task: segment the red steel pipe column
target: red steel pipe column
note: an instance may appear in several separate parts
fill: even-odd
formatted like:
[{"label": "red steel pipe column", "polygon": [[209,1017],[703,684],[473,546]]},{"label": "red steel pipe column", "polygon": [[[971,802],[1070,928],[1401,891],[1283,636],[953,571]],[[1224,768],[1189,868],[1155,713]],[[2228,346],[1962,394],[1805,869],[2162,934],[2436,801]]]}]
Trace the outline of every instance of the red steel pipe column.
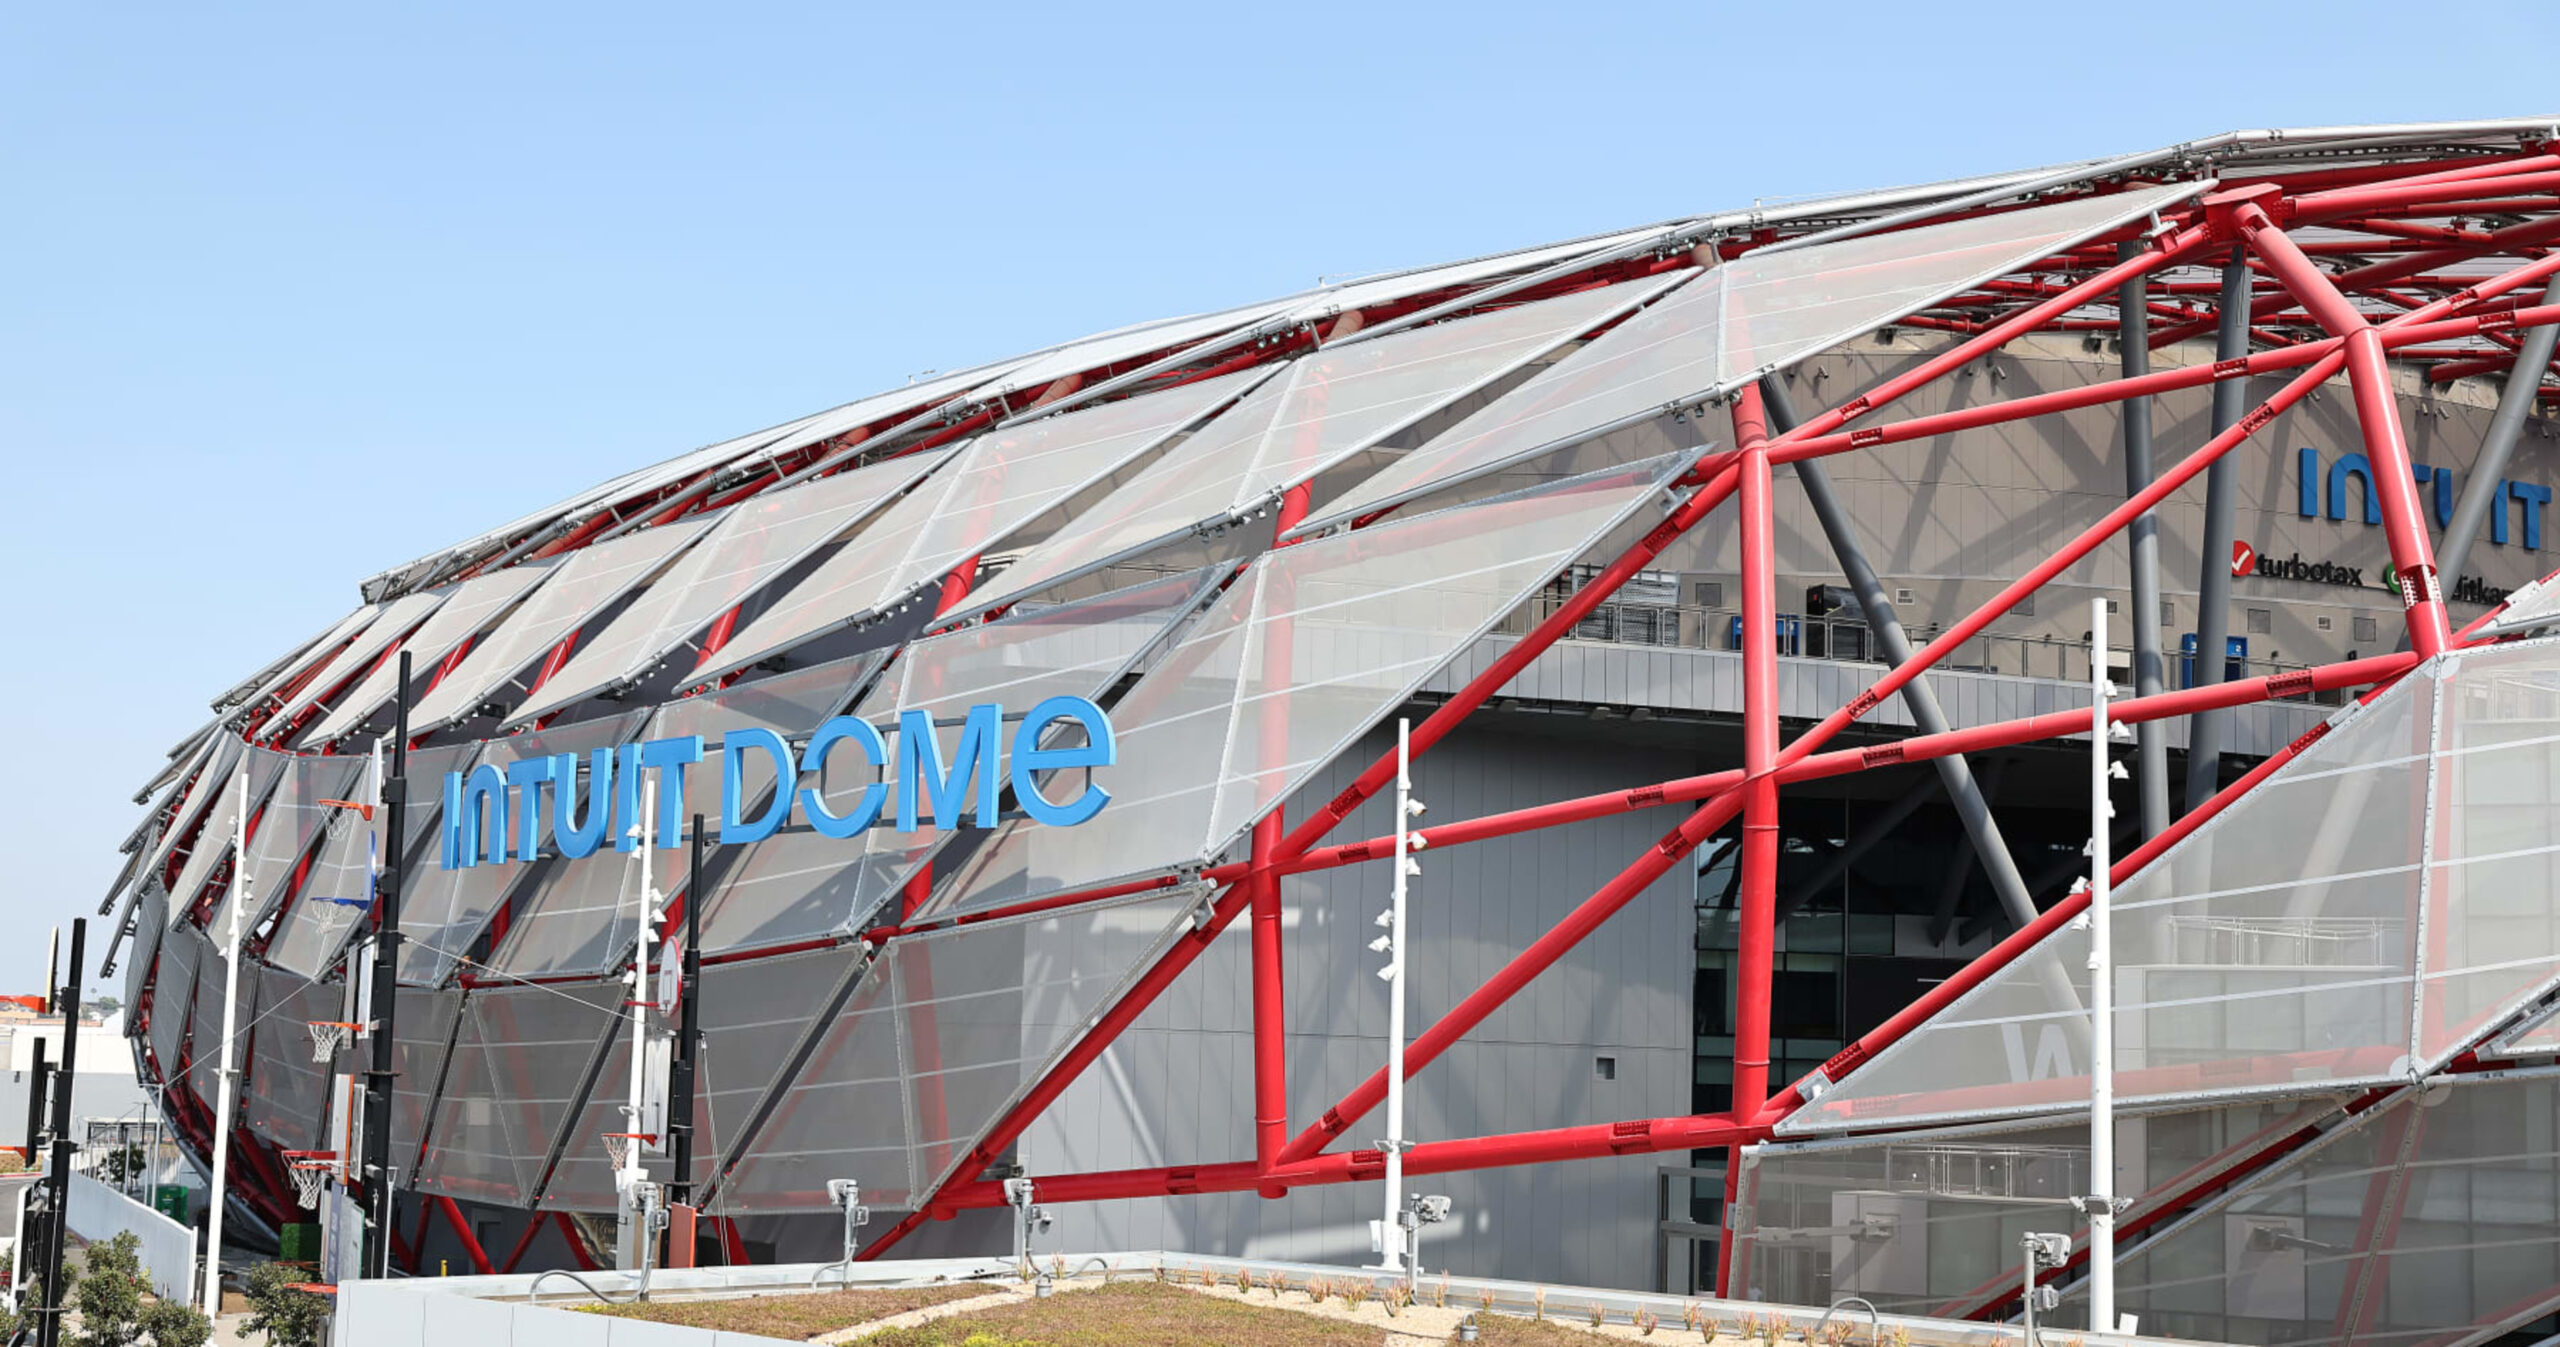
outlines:
[{"label": "red steel pipe column", "polygon": [[1778,784],[1774,772],[1778,760],[1776,612],[1771,471],[1764,409],[1757,385],[1746,385],[1732,410],[1733,427],[1741,449],[1740,532],[1744,642],[1744,769],[1739,938],[1731,1106],[1734,1117],[1753,1118],[1766,1100],[1769,1063],[1770,983],[1773,967],[1775,879],[1778,845]]},{"label": "red steel pipe column", "polygon": [[2450,630],[2430,542],[2416,494],[2409,453],[2398,417],[2382,340],[2372,324],[2255,203],[2243,202],[2235,209],[2232,221],[2284,286],[2324,328],[2345,339],[2347,372],[2382,514],[2386,538],[2398,578],[2413,649],[2423,658],[2440,653],[2450,642]]},{"label": "red steel pipe column", "polygon": [[[1256,824],[1251,841],[1250,897],[1256,1160],[1258,1173],[1270,1173],[1289,1139],[1287,1129],[1286,1017],[1281,908],[1282,880],[1276,862],[1285,831],[1282,808],[1275,807]],[[1265,633],[1265,686],[1283,686],[1289,677],[1294,652],[1281,630]],[[1274,543],[1305,518],[1311,498],[1311,484],[1302,483],[1284,494],[1275,520]],[[1266,747],[1264,762],[1285,760],[1285,727],[1266,720],[1265,735],[1282,741]],[[1286,1189],[1266,1184],[1260,1191],[1264,1197],[1281,1197]]]}]

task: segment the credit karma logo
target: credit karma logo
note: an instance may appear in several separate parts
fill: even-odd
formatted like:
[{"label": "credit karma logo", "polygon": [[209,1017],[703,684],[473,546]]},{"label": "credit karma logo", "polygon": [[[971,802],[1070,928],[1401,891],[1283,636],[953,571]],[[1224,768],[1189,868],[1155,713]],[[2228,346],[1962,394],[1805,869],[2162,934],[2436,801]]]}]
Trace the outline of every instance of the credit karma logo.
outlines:
[{"label": "credit karma logo", "polygon": [[[1073,798],[1055,802],[1042,792],[1043,774],[1116,764],[1117,740],[1105,711],[1086,697],[1058,696],[1039,702],[1015,728],[1006,752],[1003,708],[994,702],[969,707],[947,763],[928,712],[902,711],[896,727],[894,803],[887,780],[873,780],[846,811],[832,812],[817,787],[795,788],[801,773],[817,774],[839,752],[857,752],[873,769],[890,770],[893,757],[879,729],[858,717],[840,716],[821,724],[797,750],[783,736],[759,727],[728,730],[715,762],[705,765],[705,739],[695,734],[592,750],[586,757],[583,788],[578,754],[542,755],[445,774],[441,868],[456,869],[536,858],[548,840],[562,857],[581,859],[604,847],[632,851],[645,782],[654,774],[658,815],[650,832],[658,847],[675,847],[681,840],[687,770],[714,768],[722,775],[716,843],[749,843],[773,836],[798,816],[818,835],[846,840],[882,824],[884,813],[896,831],[913,832],[927,819],[935,830],[998,826],[1000,793],[1008,780],[1021,812],[1048,827],[1075,826],[1095,817],[1112,797],[1086,774]],[[748,818],[745,778],[750,754],[765,758],[780,785],[754,818]],[[1074,726],[1081,734],[1059,734],[1060,743],[1042,744],[1053,726]]]}]

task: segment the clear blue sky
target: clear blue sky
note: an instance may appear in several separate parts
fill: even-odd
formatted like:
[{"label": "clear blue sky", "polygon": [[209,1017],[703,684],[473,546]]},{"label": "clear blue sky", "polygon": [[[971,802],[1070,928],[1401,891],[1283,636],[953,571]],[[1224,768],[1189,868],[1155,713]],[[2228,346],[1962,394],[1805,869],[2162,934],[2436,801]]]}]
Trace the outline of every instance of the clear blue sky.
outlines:
[{"label": "clear blue sky", "polygon": [[[14,511],[0,542],[10,649],[0,693],[14,764],[0,778],[12,860],[0,874],[0,930],[46,924],[94,907],[137,811],[126,799],[220,689],[352,607],[357,579],[635,465],[904,381],[1123,323],[1296,291],[1324,275],[1416,265],[1773,198],[1921,181],[2148,147],[2238,127],[2519,115],[2536,110],[2560,21],[2551,4],[2473,4],[2428,21],[2403,6],[2340,4],[2178,11],[2118,6],[1461,4],[1432,11],[1372,2],[1109,10],[1105,7],[502,5],[383,6],[13,5],[0,20],[0,440]],[[0,943],[0,991],[35,984],[42,944]]]}]

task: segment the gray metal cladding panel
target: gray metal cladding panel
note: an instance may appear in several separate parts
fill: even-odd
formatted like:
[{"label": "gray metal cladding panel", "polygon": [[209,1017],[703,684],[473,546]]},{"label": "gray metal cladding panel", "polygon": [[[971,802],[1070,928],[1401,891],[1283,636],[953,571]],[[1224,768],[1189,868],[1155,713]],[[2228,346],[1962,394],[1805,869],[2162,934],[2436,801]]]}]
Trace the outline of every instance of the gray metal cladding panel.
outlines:
[{"label": "gray metal cladding panel", "polygon": [[529,1199],[553,1144],[581,1100],[580,1092],[602,1036],[619,1022],[627,987],[614,982],[570,987],[540,986],[473,991],[464,1008],[465,1020],[418,1168],[417,1186],[426,1192],[505,1205],[522,1205]]},{"label": "gray metal cladding panel", "polygon": [[405,1175],[413,1168],[455,1037],[456,1021],[465,995],[460,990],[399,989],[394,1010],[394,1073],[392,1165]]},{"label": "gray metal cladding panel", "polygon": [[256,969],[263,1011],[250,1035],[248,1066],[241,1116],[251,1132],[286,1150],[329,1150],[325,1137],[331,1067],[314,1061],[308,1023],[340,1018],[342,993],[339,986],[312,982],[285,971],[260,966]]},{"label": "gray metal cladding panel", "polygon": [[201,932],[189,925],[173,929],[161,942],[152,981],[153,1001],[149,1026],[149,1042],[164,1082],[178,1070],[180,1053],[191,1018],[198,971],[210,946]]}]

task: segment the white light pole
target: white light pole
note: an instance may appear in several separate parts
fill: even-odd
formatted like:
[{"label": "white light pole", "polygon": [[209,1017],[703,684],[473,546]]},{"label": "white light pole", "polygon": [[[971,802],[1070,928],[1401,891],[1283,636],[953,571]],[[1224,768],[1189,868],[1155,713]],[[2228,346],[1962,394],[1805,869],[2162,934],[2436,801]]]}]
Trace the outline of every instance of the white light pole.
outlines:
[{"label": "white light pole", "polygon": [[1382,1270],[1405,1271],[1405,1215],[1403,1211],[1404,1089],[1406,1038],[1406,921],[1409,878],[1421,872],[1411,855],[1423,842],[1410,828],[1411,819],[1423,812],[1423,804],[1411,798],[1409,720],[1399,720],[1394,860],[1391,905],[1378,919],[1388,932],[1369,947],[1388,955],[1388,966],[1378,974],[1390,984],[1386,1113],[1384,1218],[1377,1227]]},{"label": "white light pole", "polygon": [[628,1076],[625,1131],[623,1161],[615,1179],[621,1211],[620,1261],[625,1268],[639,1267],[646,1235],[639,1218],[638,1187],[646,1178],[642,1160],[642,1138],[636,1134],[644,1131],[644,1086],[647,1051],[647,1000],[652,991],[650,950],[656,913],[652,851],[655,846],[656,780],[644,781],[640,794],[640,818],[634,821],[639,881],[639,915],[635,959],[631,975],[631,1058]]},{"label": "white light pole", "polygon": [[210,1317],[221,1312],[220,1261],[224,1222],[230,1124],[234,1098],[234,1054],[237,1030],[240,959],[244,920],[251,898],[248,871],[249,768],[245,761],[237,776],[233,872],[229,897],[230,918],[225,939],[225,975],[223,1031],[217,1062],[217,1099],[214,1111],[203,1311]]},{"label": "white light pole", "polygon": [[2089,1225],[2092,1331],[2113,1333],[2119,1328],[2115,1305],[2114,1188],[2113,976],[2111,922],[2111,779],[2124,771],[2109,758],[2112,733],[2122,728],[2109,720],[2110,694],[2106,600],[2102,597],[2092,600],[2091,841],[2088,915],[2091,943],[2087,966],[2092,976],[2091,1093],[2090,1153],[2091,1191],[2083,1205]]}]

